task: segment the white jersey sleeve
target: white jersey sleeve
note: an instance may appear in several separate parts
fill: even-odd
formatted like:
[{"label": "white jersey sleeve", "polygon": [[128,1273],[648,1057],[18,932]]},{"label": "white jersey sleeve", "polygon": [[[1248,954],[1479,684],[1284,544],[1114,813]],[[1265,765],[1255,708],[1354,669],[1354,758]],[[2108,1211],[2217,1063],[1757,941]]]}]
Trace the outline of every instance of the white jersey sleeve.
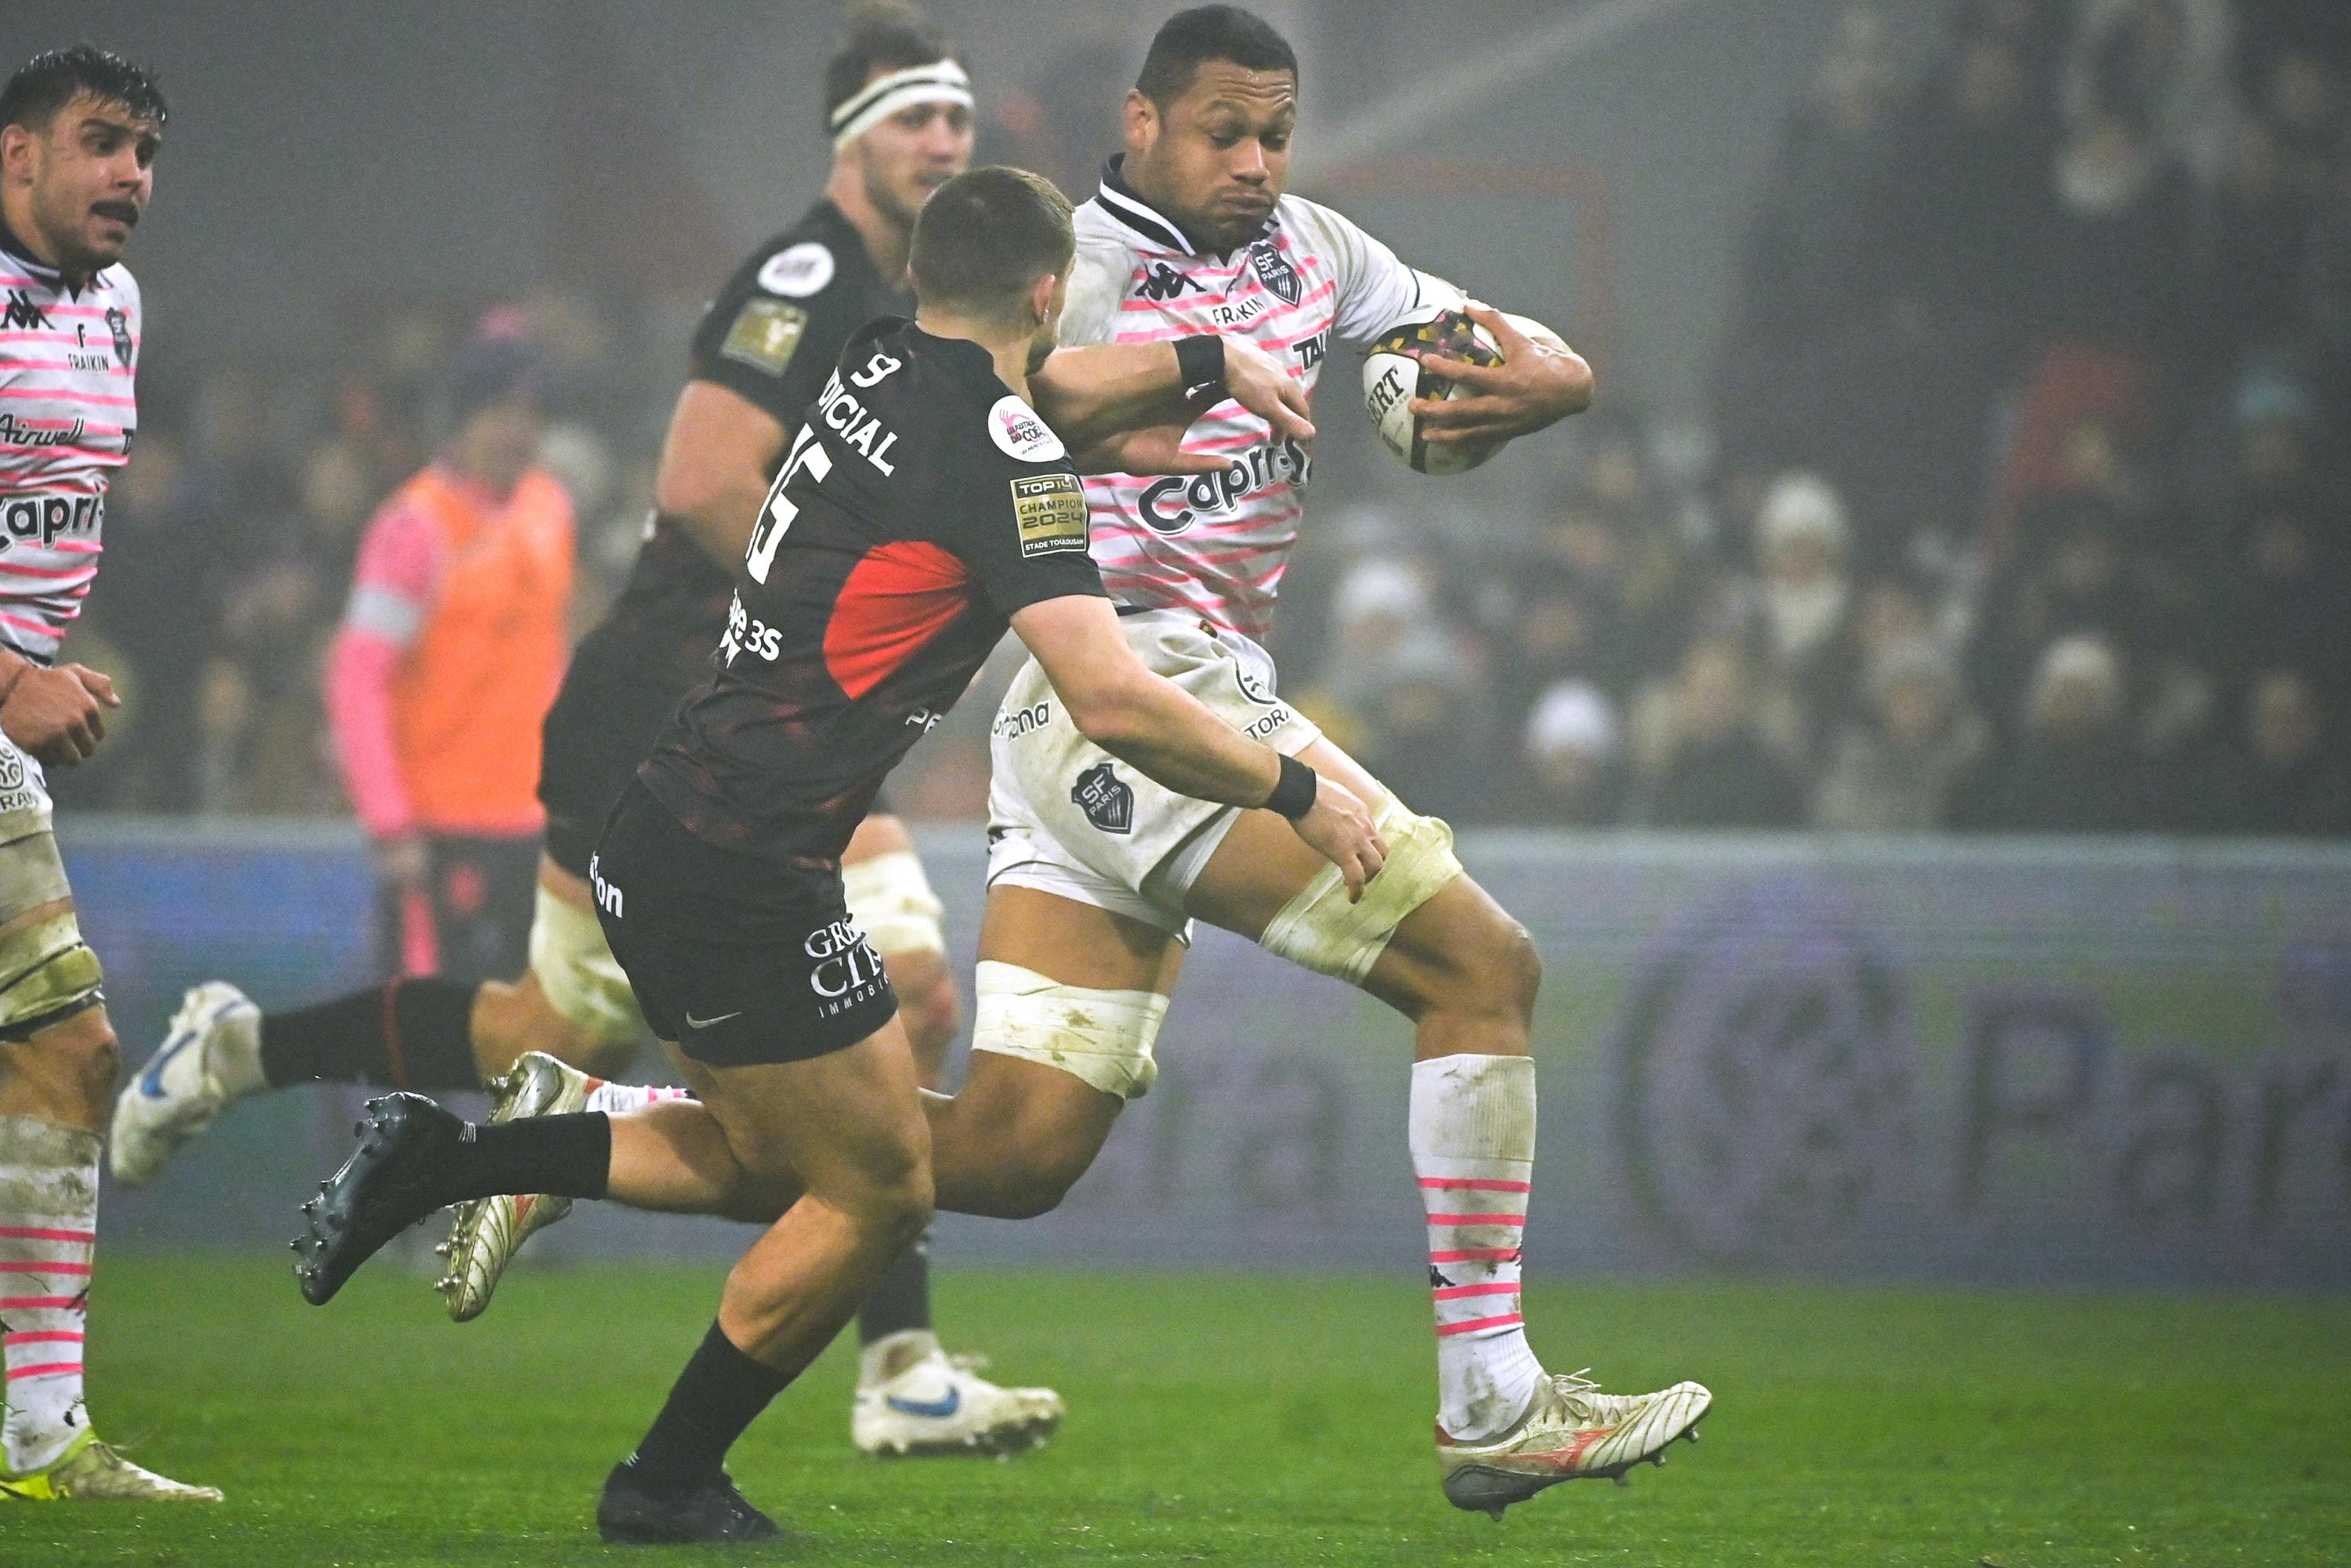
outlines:
[{"label": "white jersey sleeve", "polygon": [[1339,213],[1303,199],[1290,198],[1301,227],[1311,227],[1322,251],[1337,271],[1337,312],[1333,333],[1340,340],[1359,346],[1368,344],[1411,312],[1428,305],[1459,307],[1465,298],[1462,290],[1447,281],[1404,264],[1391,248]]}]

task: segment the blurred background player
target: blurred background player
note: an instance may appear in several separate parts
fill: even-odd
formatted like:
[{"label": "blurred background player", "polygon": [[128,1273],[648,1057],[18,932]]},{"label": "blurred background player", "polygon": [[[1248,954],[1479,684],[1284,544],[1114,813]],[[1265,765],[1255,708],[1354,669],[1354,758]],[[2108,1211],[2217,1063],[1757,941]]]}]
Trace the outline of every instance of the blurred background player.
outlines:
[{"label": "blurred background player", "polygon": [[[379,877],[379,954],[392,982],[386,1005],[395,1013],[465,1008],[477,984],[523,972],[544,814],[535,789],[540,770],[540,727],[563,674],[573,568],[574,516],[566,490],[534,461],[545,429],[543,361],[514,321],[491,322],[460,350],[450,376],[453,430],[434,461],[397,489],[371,520],[361,544],[345,621],[329,654],[325,700],[349,793],[373,847]],[[465,1030],[465,1014],[398,1030],[426,1048]],[[351,1061],[317,1077],[350,1077],[373,1063]],[[340,1036],[321,1036],[322,1051],[350,1043]]]},{"label": "blurred background player", "polygon": [[[827,121],[836,153],[822,199],[741,264],[703,317],[665,439],[648,535],[616,604],[579,645],[547,719],[538,794],[547,811],[526,975],[516,984],[423,979],[264,1019],[235,988],[217,983],[193,989],[149,1071],[120,1101],[114,1174],[141,1183],[230,1101],[260,1090],[323,1078],[436,1091],[499,1084],[521,1053],[536,1050],[601,1077],[583,1085],[542,1070],[506,1080],[500,1111],[628,1110],[654,1092],[600,1081],[625,1067],[650,1035],[596,920],[587,882],[590,855],[608,815],[681,695],[705,678],[726,622],[734,573],[787,443],[851,331],[878,313],[909,304],[903,287],[913,220],[930,192],[969,165],[973,138],[969,83],[936,26],[914,7],[885,1],[856,7],[826,71]],[[1052,1390],[998,1387],[943,1350],[931,1325],[926,1236],[878,1281],[858,1319],[863,1349],[852,1436],[867,1451],[922,1454],[1019,1449],[1051,1431],[1062,1409]],[[842,866],[851,909],[888,963],[924,1082],[935,1085],[960,1022],[935,898],[903,825],[879,813],[859,827]],[[565,1199],[501,1197],[462,1216],[443,1289],[460,1321],[479,1314],[497,1278],[463,1242],[483,1231],[502,1245],[562,1216]]]},{"label": "blurred background player", "polygon": [[149,202],[167,106],[149,75],[119,57],[84,46],[36,57],[0,88],[0,282],[7,309],[0,358],[0,517],[9,531],[0,567],[0,1343],[5,1343],[6,1416],[0,1437],[0,1497],[30,1500],[220,1500],[218,1490],[183,1485],[135,1466],[94,1435],[83,1394],[85,1344],[99,1192],[100,1136],[120,1061],[95,954],[84,944],[55,841],[42,765],[79,763],[102,739],[101,707],[116,701],[107,676],[53,660],[96,575],[107,486],[126,456],[135,422],[133,385],[143,320],[139,286],[119,261]]}]

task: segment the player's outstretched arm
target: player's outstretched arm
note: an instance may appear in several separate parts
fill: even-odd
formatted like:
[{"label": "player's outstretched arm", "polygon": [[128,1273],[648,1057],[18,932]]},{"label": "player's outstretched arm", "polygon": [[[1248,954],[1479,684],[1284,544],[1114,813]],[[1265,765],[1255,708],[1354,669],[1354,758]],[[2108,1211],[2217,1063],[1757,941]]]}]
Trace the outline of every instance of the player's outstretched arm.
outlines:
[{"label": "player's outstretched arm", "polygon": [[1434,354],[1422,356],[1422,365],[1456,382],[1469,394],[1444,400],[1415,399],[1410,405],[1426,440],[1441,444],[1492,444],[1539,430],[1591,406],[1594,381],[1589,365],[1548,327],[1473,302],[1466,307],[1467,314],[1491,333],[1503,356],[1501,365],[1482,366]]},{"label": "player's outstretched arm", "polygon": [[1186,429],[1207,410],[1230,398],[1268,421],[1275,437],[1311,440],[1314,434],[1304,394],[1278,361],[1244,340],[1203,334],[1183,353],[1173,341],[1142,344],[1094,345],[1056,350],[1030,381],[1030,392],[1040,416],[1060,435],[1081,471],[1164,474],[1217,473],[1228,465],[1224,455],[1183,453],[1180,441]]},{"label": "player's outstretched arm", "polygon": [[742,560],[767,496],[773,465],[787,439],[782,424],[758,405],[728,387],[698,379],[687,382],[676,403],[664,441],[655,481],[655,507],[662,515],[676,522],[709,559],[731,573]]},{"label": "player's outstretched arm", "polygon": [[1339,784],[1240,734],[1176,685],[1147,670],[1126,643],[1109,600],[1073,594],[1033,603],[1012,615],[1010,624],[1040,663],[1075,726],[1086,737],[1173,791],[1225,804],[1274,810],[1290,818],[1303,840],[1340,868],[1353,899],[1384,863],[1387,850],[1364,803]]}]

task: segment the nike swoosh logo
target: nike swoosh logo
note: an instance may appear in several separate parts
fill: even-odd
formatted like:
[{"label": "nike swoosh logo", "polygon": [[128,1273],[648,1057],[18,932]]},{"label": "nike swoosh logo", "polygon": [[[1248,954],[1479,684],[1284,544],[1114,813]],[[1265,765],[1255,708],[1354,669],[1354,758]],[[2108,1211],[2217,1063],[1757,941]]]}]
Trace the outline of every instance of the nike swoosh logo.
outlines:
[{"label": "nike swoosh logo", "polygon": [[895,1396],[885,1396],[886,1406],[899,1413],[918,1417],[943,1419],[954,1416],[960,1407],[960,1389],[950,1385],[946,1398],[929,1402],[903,1399]]},{"label": "nike swoosh logo", "polygon": [[196,1043],[199,1037],[192,1033],[169,1045],[158,1053],[140,1077],[139,1085],[142,1094],[151,1098],[162,1098],[166,1093],[162,1082],[162,1073],[172,1060],[187,1048]]},{"label": "nike swoosh logo", "polygon": [[684,1021],[689,1028],[697,1030],[708,1028],[742,1015],[746,1009],[738,1009],[732,1012],[705,1019],[697,1019],[688,1011],[684,1016]]}]

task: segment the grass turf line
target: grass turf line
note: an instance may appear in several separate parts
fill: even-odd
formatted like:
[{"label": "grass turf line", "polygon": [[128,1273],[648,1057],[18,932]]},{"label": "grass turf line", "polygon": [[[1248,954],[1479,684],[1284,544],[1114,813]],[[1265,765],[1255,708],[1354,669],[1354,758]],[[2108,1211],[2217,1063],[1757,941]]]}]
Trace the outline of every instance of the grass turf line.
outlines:
[{"label": "grass turf line", "polygon": [[[1060,1386],[1072,1416],[1050,1448],[1015,1462],[865,1460],[846,1441],[851,1357],[839,1346],[753,1428],[733,1461],[747,1495],[814,1543],[758,1557],[807,1563],[1541,1563],[1845,1564],[2301,1564],[2351,1562],[2351,1307],[2340,1301],[1830,1288],[1776,1284],[1547,1286],[1530,1291],[1536,1344],[1559,1371],[1592,1363],[1610,1387],[1649,1387],[1693,1375],[1719,1392],[1704,1438],[1625,1489],[1575,1482],[1514,1509],[1500,1527],[1442,1503],[1426,1436],[1434,1396],[1426,1303],[1415,1281],[1374,1277],[947,1270],[939,1279],[940,1319],[951,1346],[991,1352],[998,1376]],[[645,1558],[597,1543],[590,1520],[601,1474],[634,1440],[710,1316],[719,1276],[704,1267],[614,1265],[517,1275],[482,1322],[451,1326],[422,1278],[379,1266],[324,1312],[303,1307],[284,1268],[242,1259],[115,1259],[99,1276],[90,1356],[100,1430],[164,1472],[230,1491],[220,1509],[0,1505],[0,1564],[255,1568],[274,1564],[549,1564]]]}]

